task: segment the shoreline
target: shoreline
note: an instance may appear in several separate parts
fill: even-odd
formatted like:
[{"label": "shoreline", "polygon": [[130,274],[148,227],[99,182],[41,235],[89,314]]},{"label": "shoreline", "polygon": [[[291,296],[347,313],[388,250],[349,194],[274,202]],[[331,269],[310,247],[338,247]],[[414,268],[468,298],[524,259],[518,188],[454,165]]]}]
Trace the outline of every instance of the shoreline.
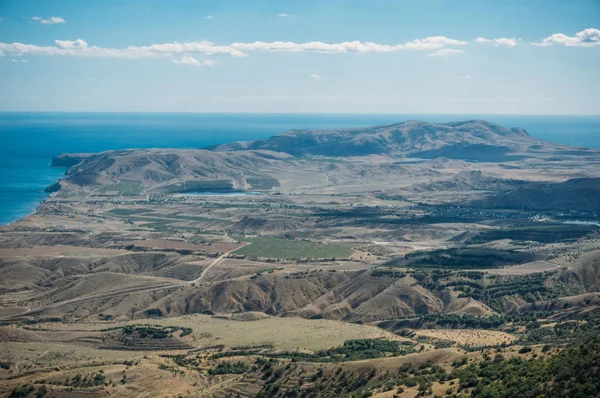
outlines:
[{"label": "shoreline", "polygon": [[4,221],[0,222],[0,227],[9,226],[21,220],[37,213],[37,209],[45,202],[47,198],[39,202],[36,202],[36,205],[33,211],[29,211],[25,214],[11,221]]},{"label": "shoreline", "polygon": [[[15,218],[10,220],[4,221],[0,221],[0,227],[8,226],[13,224],[25,218],[37,213],[38,208],[42,205],[50,198],[52,193],[44,191],[47,187],[42,188],[41,193],[46,195],[42,199],[36,198],[35,202],[29,202],[33,208],[32,209],[23,202],[23,207],[27,207],[27,209],[23,209],[23,211],[18,211],[19,215]],[[62,179],[60,178],[55,180],[51,185],[56,183]]]}]

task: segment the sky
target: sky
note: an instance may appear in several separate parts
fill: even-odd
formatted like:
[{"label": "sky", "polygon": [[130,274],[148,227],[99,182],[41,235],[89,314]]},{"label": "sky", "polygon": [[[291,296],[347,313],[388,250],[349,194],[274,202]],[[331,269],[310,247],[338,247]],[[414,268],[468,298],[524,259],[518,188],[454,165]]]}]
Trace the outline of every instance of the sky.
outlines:
[{"label": "sky", "polygon": [[263,112],[521,114],[600,114],[600,0],[217,0],[0,0],[0,111]]}]

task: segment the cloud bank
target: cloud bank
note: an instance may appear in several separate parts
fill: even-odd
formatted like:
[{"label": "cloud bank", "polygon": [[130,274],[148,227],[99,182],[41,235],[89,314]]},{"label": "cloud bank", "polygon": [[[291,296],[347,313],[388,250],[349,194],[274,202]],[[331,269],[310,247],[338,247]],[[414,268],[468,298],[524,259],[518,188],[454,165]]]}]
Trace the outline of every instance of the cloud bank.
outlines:
[{"label": "cloud bank", "polygon": [[53,16],[48,18],[44,18],[35,16],[31,18],[31,20],[40,22],[42,24],[55,24],[66,23],[66,21],[62,18]]},{"label": "cloud bank", "polygon": [[253,51],[286,52],[346,53],[383,53],[410,50],[434,51],[443,49],[449,46],[466,46],[467,42],[440,36],[417,39],[401,44],[392,45],[369,42],[356,41],[337,43],[326,43],[318,41],[301,43],[280,41],[272,42],[265,42],[259,41],[246,43],[242,42],[237,42],[227,45],[218,45],[209,41],[189,42],[181,43],[177,42],[158,44],[152,44],[148,46],[130,46],[122,48],[110,48],[90,45],[82,39],[70,40],[54,40],[54,46],[40,46],[32,44],[16,43],[0,43],[0,51],[20,55],[28,54],[37,55],[62,55],[100,57],[125,58],[170,57],[182,54],[227,55],[235,57],[242,57]]},{"label": "cloud bank", "polygon": [[211,60],[204,60],[200,61],[195,59],[195,58],[188,56],[182,56],[179,60],[175,59],[172,60],[173,63],[181,65],[201,66],[207,66],[211,67],[217,65],[218,63],[217,61]]},{"label": "cloud bank", "polygon": [[454,54],[459,54],[464,53],[464,50],[454,49],[442,48],[444,49],[437,50],[428,54],[428,56],[435,56],[433,57],[444,56]]},{"label": "cloud bank", "polygon": [[[266,42],[261,41],[247,42],[236,42],[226,45],[219,45],[207,40],[192,42],[175,42],[115,48],[90,45],[83,39],[67,40],[55,40],[53,45],[41,45],[18,43],[0,43],[0,55],[20,56],[24,55],[73,56],[138,59],[143,58],[180,58],[177,63],[181,63],[183,57],[189,57],[193,59],[193,55],[244,57],[253,52],[306,52],[332,54],[351,53],[388,53],[404,51],[426,51],[428,56],[435,57],[465,53],[463,49],[469,42],[442,36],[431,36],[396,44],[356,41],[348,41],[337,43],[327,43],[319,41],[303,42],[280,41]],[[567,36],[561,33],[554,34],[533,45],[546,47],[558,45],[588,47],[600,45],[600,30],[591,28],[582,31],[573,36]],[[517,45],[520,39],[512,38],[498,38],[490,39],[479,37],[473,41],[480,43],[492,43],[496,46],[513,47]],[[42,18],[34,17],[42,23],[65,23],[61,17]]]},{"label": "cloud bank", "polygon": [[550,36],[537,43],[531,43],[532,45],[545,47],[548,46],[561,45],[569,47],[585,47],[600,46],[600,30],[592,28],[588,28],[575,34],[575,36],[568,36],[562,33],[557,33]]},{"label": "cloud bank", "polygon": [[514,47],[518,45],[518,43],[519,39],[513,38],[499,38],[489,39],[481,37],[478,38],[474,40],[474,41],[478,43],[494,43],[495,46],[500,47]]}]

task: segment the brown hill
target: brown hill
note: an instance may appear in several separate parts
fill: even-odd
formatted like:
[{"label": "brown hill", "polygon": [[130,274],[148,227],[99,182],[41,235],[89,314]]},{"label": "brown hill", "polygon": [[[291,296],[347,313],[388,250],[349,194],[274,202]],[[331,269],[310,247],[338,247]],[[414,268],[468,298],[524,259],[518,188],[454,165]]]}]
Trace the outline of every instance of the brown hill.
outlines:
[{"label": "brown hill", "polygon": [[529,183],[524,186],[513,191],[488,197],[482,200],[475,201],[473,205],[486,208],[519,209],[532,210],[547,210],[600,211],[600,201],[597,200],[600,196],[600,178],[578,178],[576,179],[571,179],[561,183]]},{"label": "brown hill", "polygon": [[[571,158],[577,153],[593,157],[599,153],[594,150],[578,149],[539,140],[530,136],[521,128],[506,128],[484,121],[473,121],[439,124],[411,121],[397,124],[364,128],[321,131],[293,130],[269,139],[220,145],[212,150],[188,149],[153,149],[108,151],[86,157],[79,155],[63,155],[59,157],[65,165],[74,164],[67,172],[67,177],[47,189],[51,191],[73,192],[92,191],[102,194],[144,195],[151,193],[167,193],[198,191],[233,191],[311,188],[330,186],[351,185],[361,181],[371,183],[392,180],[403,181],[407,176],[422,177],[434,177],[440,174],[436,169],[442,166],[439,162],[418,163],[426,159],[455,159],[476,162],[518,161],[528,157]],[[472,175],[458,175],[455,184],[476,187],[503,183]]]},{"label": "brown hill", "polygon": [[479,120],[441,124],[416,121],[409,121],[402,123],[364,128],[319,131],[309,130],[292,130],[269,139],[218,145],[215,151],[266,150],[289,153],[295,156],[313,155],[330,156],[361,156],[373,154],[383,154],[402,157],[406,156],[428,158],[444,157],[459,159],[485,161],[497,161],[497,159],[510,159],[509,152],[526,152],[529,146],[534,145],[548,144],[529,136],[525,130],[518,128],[505,128],[495,124]]}]

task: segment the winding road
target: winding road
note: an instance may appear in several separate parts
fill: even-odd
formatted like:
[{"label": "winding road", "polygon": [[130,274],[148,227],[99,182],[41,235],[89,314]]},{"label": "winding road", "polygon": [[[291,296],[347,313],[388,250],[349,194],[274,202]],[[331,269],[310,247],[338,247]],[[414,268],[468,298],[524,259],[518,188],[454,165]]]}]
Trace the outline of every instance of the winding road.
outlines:
[{"label": "winding road", "polygon": [[212,262],[211,262],[207,268],[203,270],[201,274],[197,279],[191,281],[185,282],[188,284],[192,284],[200,282],[205,276],[208,271],[212,268],[220,263],[226,256],[235,251],[250,244],[251,243],[245,242],[243,245],[223,254]]},{"label": "winding road", "polygon": [[203,270],[201,274],[197,279],[190,281],[182,281],[181,283],[171,284],[165,284],[145,286],[137,286],[124,288],[106,292],[77,297],[37,308],[32,309],[28,308],[24,313],[16,314],[3,317],[2,319],[7,319],[17,317],[29,313],[34,314],[43,312],[50,309],[54,309],[64,305],[68,305],[102,299],[106,299],[123,295],[148,292],[167,289],[190,286],[195,284],[201,282],[206,275],[208,271],[216,266],[231,253],[251,243],[245,242],[244,244],[234,249],[224,253],[209,264],[207,268]]}]

